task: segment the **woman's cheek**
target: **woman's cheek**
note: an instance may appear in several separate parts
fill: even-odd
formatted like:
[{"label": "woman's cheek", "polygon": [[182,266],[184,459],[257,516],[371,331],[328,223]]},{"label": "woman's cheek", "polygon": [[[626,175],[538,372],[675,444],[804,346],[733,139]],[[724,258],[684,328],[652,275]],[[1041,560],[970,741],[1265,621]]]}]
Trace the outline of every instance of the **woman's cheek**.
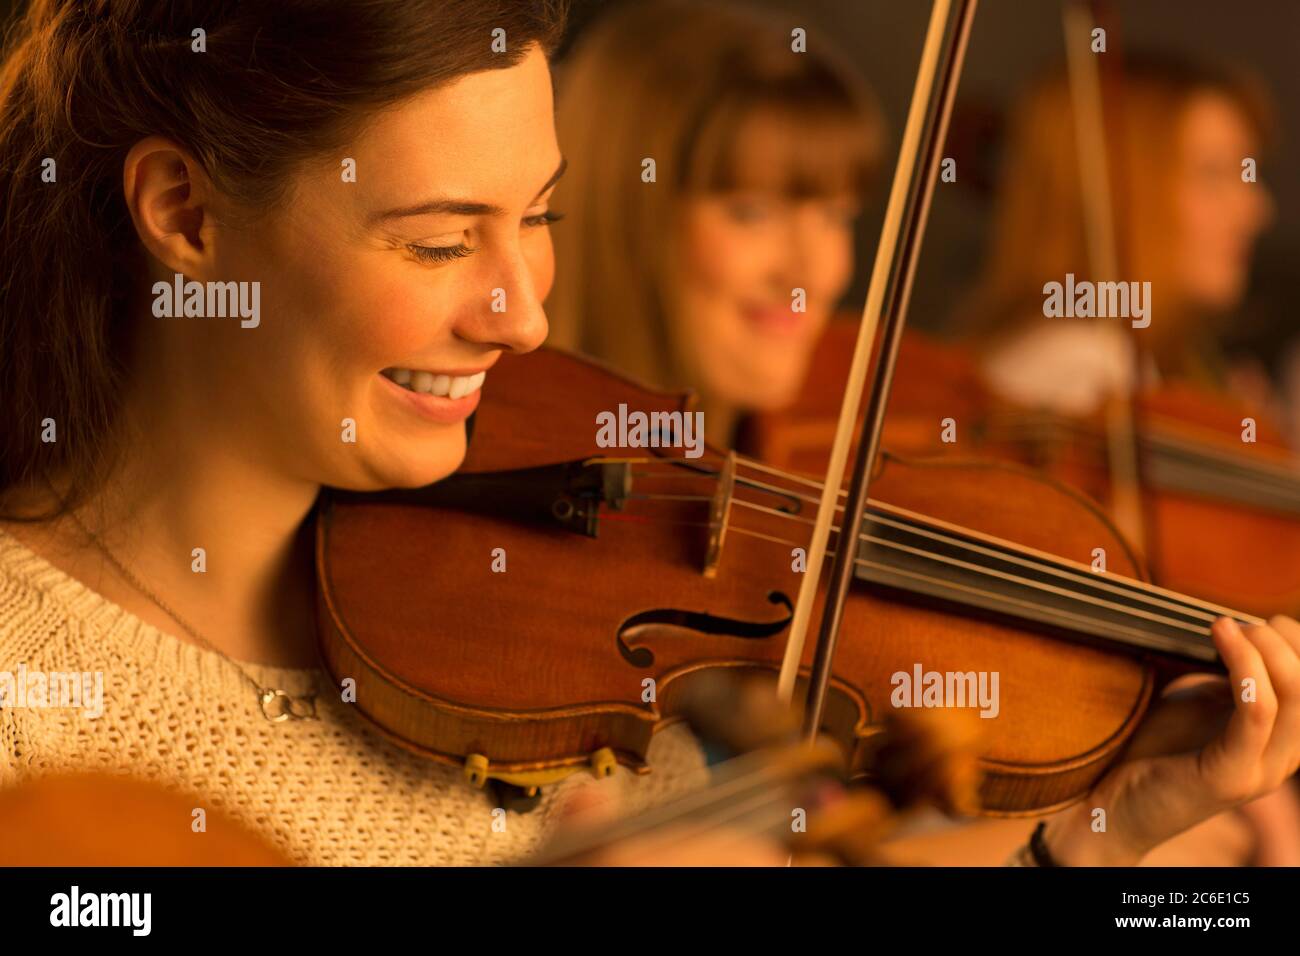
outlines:
[{"label": "woman's cheek", "polygon": [[1194,295],[1209,305],[1217,306],[1233,294],[1233,287],[1238,284],[1236,269],[1227,257],[1231,244],[1224,221],[1220,218],[1223,210],[1204,195],[1192,195],[1184,207],[1184,216],[1183,275]]},{"label": "woman's cheek", "polygon": [[815,236],[806,252],[805,261],[810,264],[811,274],[807,276],[810,299],[815,299],[818,307],[828,312],[832,310],[846,291],[852,278],[854,243],[851,229],[835,224],[826,224]]},{"label": "woman's cheek", "polygon": [[733,284],[732,276],[744,242],[744,234],[728,221],[722,213],[708,208],[691,218],[687,230],[685,246],[687,271],[701,289],[712,292]]},{"label": "woman's cheek", "polygon": [[351,297],[336,314],[341,358],[354,365],[361,364],[372,372],[403,363],[416,364],[431,357],[431,347],[437,343],[438,316],[446,316],[453,306],[428,287],[404,282],[376,283]]}]

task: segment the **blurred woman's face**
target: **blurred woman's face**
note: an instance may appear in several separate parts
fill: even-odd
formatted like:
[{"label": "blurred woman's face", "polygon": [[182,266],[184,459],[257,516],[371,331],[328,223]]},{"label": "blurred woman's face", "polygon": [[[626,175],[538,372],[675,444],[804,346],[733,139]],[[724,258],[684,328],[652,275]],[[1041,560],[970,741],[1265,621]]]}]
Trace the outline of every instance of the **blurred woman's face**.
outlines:
[{"label": "blurred woman's face", "polygon": [[[850,195],[793,199],[774,186],[686,199],[680,221],[680,278],[677,319],[688,361],[703,379],[693,384],[711,398],[739,409],[777,409],[791,404],[804,381],[814,346],[853,275],[853,220],[858,213],[858,196]],[[774,120],[754,119],[742,133],[743,153],[752,169],[741,169],[740,182],[761,182],[772,175],[763,158],[780,152],[775,147],[789,132]]]},{"label": "blurred woman's face", "polygon": [[1181,126],[1181,163],[1175,179],[1175,208],[1181,227],[1177,233],[1182,247],[1178,262],[1181,283],[1195,304],[1215,310],[1230,309],[1239,302],[1245,290],[1254,242],[1271,217],[1273,205],[1263,184],[1243,182],[1243,159],[1256,156],[1258,144],[1250,123],[1230,98],[1218,93],[1202,93],[1190,100]]}]

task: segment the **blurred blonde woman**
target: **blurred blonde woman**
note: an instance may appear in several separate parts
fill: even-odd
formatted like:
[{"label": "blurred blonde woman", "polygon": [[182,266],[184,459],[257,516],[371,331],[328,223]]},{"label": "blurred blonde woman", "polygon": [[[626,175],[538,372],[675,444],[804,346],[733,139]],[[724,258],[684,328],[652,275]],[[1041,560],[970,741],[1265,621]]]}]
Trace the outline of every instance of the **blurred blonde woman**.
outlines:
[{"label": "blurred blonde woman", "polygon": [[[1243,182],[1243,160],[1259,158],[1273,124],[1266,96],[1251,80],[1195,62],[1151,55],[1126,62],[1118,97],[1107,101],[1114,235],[1121,275],[1098,275],[1087,254],[1085,214],[1071,95],[1064,70],[1055,72],[1032,87],[1014,113],[992,243],[977,294],[962,323],[984,352],[983,374],[994,390],[1012,401],[1072,414],[1088,414],[1112,394],[1172,379],[1212,390],[1224,388],[1235,378],[1216,342],[1223,325],[1244,298],[1255,241],[1272,216],[1272,203],[1262,182]],[[1149,327],[1133,328],[1123,319],[1044,318],[1044,283],[1063,282],[1071,272],[1077,280],[1150,282]],[[1264,392],[1253,386],[1245,398],[1261,401]]]},{"label": "blurred blonde woman", "polygon": [[814,346],[853,275],[853,224],[864,196],[875,181],[884,136],[878,107],[859,79],[813,33],[804,52],[794,50],[802,19],[769,19],[741,8],[708,2],[651,2],[618,10],[593,27],[559,70],[558,132],[570,165],[553,203],[571,221],[555,232],[558,271],[547,309],[552,328],[550,343],[588,353],[650,384],[698,391],[710,441],[730,446],[744,411],[781,408],[793,401],[804,379]]}]

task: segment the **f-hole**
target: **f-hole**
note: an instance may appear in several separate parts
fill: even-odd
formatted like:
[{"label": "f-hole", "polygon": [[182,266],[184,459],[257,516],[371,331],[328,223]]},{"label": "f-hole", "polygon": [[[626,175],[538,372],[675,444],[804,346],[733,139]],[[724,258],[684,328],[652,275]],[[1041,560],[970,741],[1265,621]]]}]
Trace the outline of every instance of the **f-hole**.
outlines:
[{"label": "f-hole", "polygon": [[631,647],[627,639],[627,632],[637,627],[649,624],[659,624],[675,626],[704,634],[753,640],[767,639],[780,633],[790,624],[793,616],[793,601],[781,591],[772,591],[767,596],[768,602],[785,609],[787,613],[779,619],[771,622],[752,622],[704,613],[669,608],[648,610],[631,616],[620,625],[616,638],[618,648],[623,659],[633,666],[642,669],[653,667],[655,658],[653,652],[645,646]]}]

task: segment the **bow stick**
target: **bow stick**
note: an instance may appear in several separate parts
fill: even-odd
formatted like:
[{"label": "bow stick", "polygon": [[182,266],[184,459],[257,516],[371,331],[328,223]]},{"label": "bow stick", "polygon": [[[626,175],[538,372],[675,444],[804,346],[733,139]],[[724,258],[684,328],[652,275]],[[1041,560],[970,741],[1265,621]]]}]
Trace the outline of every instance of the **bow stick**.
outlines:
[{"label": "bow stick", "polygon": [[932,11],[845,393],[799,594],[778,682],[778,692],[786,702],[792,699],[849,451],[853,439],[873,345],[883,315],[882,342],[863,423],[838,540],[844,544],[836,549],[815,652],[804,718],[804,735],[813,740],[819,728],[845,600],[853,574],[858,549],[848,544],[859,540],[869,486],[922,239],[977,0],[935,0]]},{"label": "bow stick", "polygon": [[[1094,25],[1106,20],[1107,36],[1115,33],[1110,10],[1095,0],[1067,0],[1062,9],[1069,83],[1074,121],[1088,261],[1095,281],[1119,281],[1121,259],[1114,215],[1102,70],[1097,54],[1091,53],[1091,33]],[[1147,552],[1141,497],[1141,478],[1137,447],[1137,427],[1131,393],[1118,392],[1107,397],[1105,408],[1107,448],[1112,487],[1112,508],[1116,521],[1130,544],[1147,559],[1152,556]],[[1133,341],[1133,381],[1138,383],[1141,372],[1138,349]],[[1108,78],[1113,86],[1118,79],[1117,67],[1111,67]],[[1126,330],[1132,342],[1133,329]],[[1117,52],[1102,55],[1116,57]]]}]

